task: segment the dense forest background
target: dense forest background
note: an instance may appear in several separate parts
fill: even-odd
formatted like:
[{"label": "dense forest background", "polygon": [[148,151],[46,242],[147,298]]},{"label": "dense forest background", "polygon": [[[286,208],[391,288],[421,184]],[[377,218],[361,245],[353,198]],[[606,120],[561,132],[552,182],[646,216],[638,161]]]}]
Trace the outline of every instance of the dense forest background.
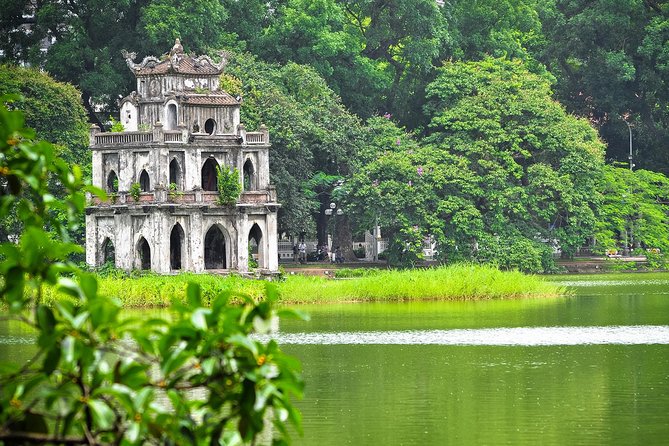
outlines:
[{"label": "dense forest background", "polygon": [[[429,234],[439,242],[444,261],[459,258],[509,262],[513,254],[535,260],[522,268],[541,271],[551,268],[547,247],[557,243],[568,256],[587,243],[602,252],[607,249],[669,248],[666,212],[669,122],[669,3],[649,0],[451,0],[439,5],[435,0],[210,0],[38,1],[0,0],[3,61],[40,66],[56,79],[73,84],[80,90],[89,121],[96,122],[116,112],[118,97],[134,89],[133,77],[120,54],[122,48],[142,56],[163,54],[179,36],[187,52],[213,55],[223,48],[234,53],[222,83],[231,93],[243,95],[242,117],[248,128],[266,122],[273,136],[272,171],[282,204],[280,230],[289,234],[312,232],[324,239],[327,222],[322,211],[334,199],[348,211],[336,229],[341,242],[379,222],[393,242],[389,254],[398,264],[419,260],[421,240]],[[632,132],[634,173],[617,163],[627,163]]]}]

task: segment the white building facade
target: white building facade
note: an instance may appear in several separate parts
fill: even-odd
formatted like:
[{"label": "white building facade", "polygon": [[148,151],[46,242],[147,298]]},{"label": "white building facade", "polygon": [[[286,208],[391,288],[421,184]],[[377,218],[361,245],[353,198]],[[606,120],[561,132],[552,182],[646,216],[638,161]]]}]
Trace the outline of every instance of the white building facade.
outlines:
[{"label": "white building facade", "polygon": [[[226,61],[215,63],[207,56],[193,57],[185,54],[178,40],[170,53],[161,59],[148,57],[138,64],[132,61],[136,55],[124,53],[128,65],[137,78],[137,90],[122,100],[120,120],[126,131],[102,134],[97,126],[91,127],[90,146],[93,157],[92,184],[107,191],[109,199],[103,202],[95,198],[86,211],[86,257],[88,265],[97,266],[110,262],[125,270],[141,269],[164,273],[183,271],[201,272],[212,270],[246,273],[253,270],[265,275],[278,272],[276,190],[269,183],[269,133],[263,125],[257,132],[248,132],[240,122],[240,100],[219,89],[219,79]],[[217,173],[219,169],[237,170],[243,190],[235,205],[218,205]]]}]

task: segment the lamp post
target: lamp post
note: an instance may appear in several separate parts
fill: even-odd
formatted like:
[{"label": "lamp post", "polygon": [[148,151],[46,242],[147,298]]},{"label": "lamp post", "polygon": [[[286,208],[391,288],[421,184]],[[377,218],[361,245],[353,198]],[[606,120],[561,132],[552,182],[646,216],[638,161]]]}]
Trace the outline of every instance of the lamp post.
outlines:
[{"label": "lamp post", "polygon": [[623,119],[623,122],[627,125],[629,133],[629,156],[628,154],[629,165],[630,171],[632,171],[634,166],[633,161],[633,144],[631,126],[627,121]]},{"label": "lamp post", "polygon": [[334,252],[334,247],[335,241],[334,241],[336,234],[336,221],[337,223],[336,217],[345,214],[342,208],[337,206],[337,204],[333,202],[329,203],[329,208],[325,209],[324,213],[328,216],[332,216],[334,215],[332,235],[332,244],[330,247],[329,252]]},{"label": "lamp post", "polygon": [[[627,125],[629,133],[629,156],[628,154],[629,166],[630,172],[633,172],[633,166],[634,168],[633,159],[633,141],[632,136],[631,125],[623,116],[623,121]],[[627,230],[625,232],[625,245],[623,251],[623,256],[629,256],[630,253],[629,244],[633,243],[633,232],[632,230],[633,220],[630,218],[629,235]],[[631,196],[631,189],[630,191],[630,198]],[[630,239],[628,241],[628,234]]]}]

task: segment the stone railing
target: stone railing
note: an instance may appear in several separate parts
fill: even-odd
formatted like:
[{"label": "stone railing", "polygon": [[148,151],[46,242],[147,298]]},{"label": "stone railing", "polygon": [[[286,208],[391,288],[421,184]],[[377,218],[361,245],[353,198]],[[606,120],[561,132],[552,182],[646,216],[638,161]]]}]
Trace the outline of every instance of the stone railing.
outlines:
[{"label": "stone railing", "polygon": [[[115,193],[109,193],[107,201],[103,201],[97,197],[91,197],[90,204],[96,206],[104,206],[134,204],[173,203],[177,204],[200,203],[212,204],[217,202],[218,196],[218,192],[214,191],[209,191],[169,192],[164,189],[160,191],[141,193],[137,203],[129,193],[124,191]],[[248,191],[241,193],[238,204],[261,204],[277,201],[271,191]]]},{"label": "stone railing", "polygon": [[167,143],[179,143],[183,142],[183,138],[182,133],[181,131],[165,131],[164,134],[164,142]]},{"label": "stone railing", "polygon": [[265,203],[270,201],[267,192],[261,191],[245,191],[240,196],[239,202],[244,204]]},{"label": "stone railing", "polygon": [[249,144],[266,144],[267,142],[265,137],[265,133],[261,132],[247,132],[246,135],[246,143]]},{"label": "stone railing", "polygon": [[94,135],[94,145],[130,144],[149,143],[153,141],[153,136],[152,132],[110,132],[108,133],[99,133]]}]

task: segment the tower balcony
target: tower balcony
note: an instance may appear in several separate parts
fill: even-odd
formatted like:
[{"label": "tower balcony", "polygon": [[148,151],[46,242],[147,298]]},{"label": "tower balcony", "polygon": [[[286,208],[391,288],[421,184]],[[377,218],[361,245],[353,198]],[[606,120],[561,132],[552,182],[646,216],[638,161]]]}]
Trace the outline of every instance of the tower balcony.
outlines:
[{"label": "tower balcony", "polygon": [[192,132],[182,126],[177,130],[165,130],[160,122],[156,122],[152,131],[101,132],[97,125],[92,125],[90,129],[89,142],[91,148],[107,148],[136,147],[146,145],[155,145],[159,144],[174,145],[202,144],[223,146],[246,145],[269,145],[269,133],[267,127],[262,124],[258,132],[247,132],[242,123],[238,126],[236,134],[212,134],[196,132]]}]

